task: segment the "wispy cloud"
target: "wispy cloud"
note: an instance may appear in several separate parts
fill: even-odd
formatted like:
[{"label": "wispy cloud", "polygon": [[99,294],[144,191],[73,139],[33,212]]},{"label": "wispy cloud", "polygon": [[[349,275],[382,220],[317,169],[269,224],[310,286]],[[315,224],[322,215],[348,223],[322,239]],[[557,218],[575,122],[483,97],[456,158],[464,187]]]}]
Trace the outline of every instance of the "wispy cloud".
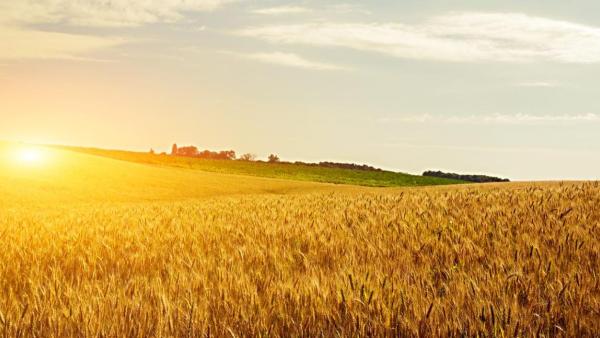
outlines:
[{"label": "wispy cloud", "polygon": [[148,0],[142,1],[120,0],[80,0],[76,1],[66,0],[19,0],[17,1],[0,1],[0,59],[12,59],[53,58],[83,60],[97,60],[86,55],[101,49],[113,47],[125,43],[124,39],[110,37],[45,31],[34,25],[41,24],[55,24],[77,26],[110,27],[136,26],[160,22],[174,22],[182,19],[187,11],[209,11],[236,0]]},{"label": "wispy cloud", "polygon": [[404,142],[387,142],[385,143],[377,144],[377,146],[389,148],[406,148],[429,149],[439,149],[463,151],[500,152],[507,152],[509,153],[522,152],[528,153],[533,152],[555,152],[557,147],[545,147],[519,146],[509,146],[501,147],[503,146],[469,145],[434,144],[420,144]]},{"label": "wispy cloud", "polygon": [[83,60],[98,60],[85,55],[89,53],[98,50],[117,46],[126,42],[124,39],[69,34],[53,32],[34,31],[25,29],[4,27],[0,27],[0,59],[60,59]]},{"label": "wispy cloud", "polygon": [[258,53],[243,54],[239,53],[233,53],[229,52],[229,54],[262,62],[284,66],[316,70],[347,70],[346,68],[332,64],[320,62],[312,61],[296,54],[280,52]]},{"label": "wispy cloud", "polygon": [[532,82],[525,82],[517,83],[516,86],[519,87],[529,87],[548,88],[558,87],[561,85],[560,84],[556,82],[544,81],[536,81]]},{"label": "wispy cloud", "polygon": [[312,45],[316,46],[339,47],[382,53],[401,58],[458,62],[518,62],[547,61],[569,63],[593,63],[600,62],[600,28],[564,21],[556,20],[516,13],[492,13],[464,12],[438,16],[417,24],[389,23],[332,23],[324,22],[289,25],[273,25],[247,28],[236,32],[240,35],[257,38],[274,43]]},{"label": "wispy cloud", "polygon": [[311,12],[311,9],[303,7],[297,6],[277,6],[279,7],[274,7],[258,9],[252,11],[252,13],[266,15],[278,15],[293,14],[297,14]]},{"label": "wispy cloud", "polygon": [[98,26],[103,27],[138,26],[144,24],[163,22],[174,22],[183,18],[185,12],[202,11],[208,11],[216,9],[228,3],[235,2],[236,0],[155,0],[134,1],[130,0],[80,0],[76,1],[68,0],[20,0],[16,1],[0,1],[0,22],[27,23],[62,23],[79,26]]},{"label": "wispy cloud", "polygon": [[381,123],[388,123],[392,122],[405,123],[435,123],[458,124],[534,124],[555,123],[578,122],[600,122],[600,115],[591,113],[586,114],[580,114],[570,115],[566,114],[558,115],[540,115],[518,114],[503,114],[481,115],[459,116],[449,116],[425,114],[401,117],[383,118],[376,120]]},{"label": "wispy cloud", "polygon": [[373,13],[369,10],[362,6],[364,5],[354,4],[343,3],[339,4],[332,4],[326,7],[327,10],[333,11],[336,13],[356,14],[365,15],[370,15]]},{"label": "wispy cloud", "polygon": [[250,11],[256,14],[275,16],[280,15],[286,15],[310,13],[327,14],[353,14],[368,15],[373,14],[359,5],[349,4],[324,4],[315,7],[293,6],[289,5],[260,8]]}]

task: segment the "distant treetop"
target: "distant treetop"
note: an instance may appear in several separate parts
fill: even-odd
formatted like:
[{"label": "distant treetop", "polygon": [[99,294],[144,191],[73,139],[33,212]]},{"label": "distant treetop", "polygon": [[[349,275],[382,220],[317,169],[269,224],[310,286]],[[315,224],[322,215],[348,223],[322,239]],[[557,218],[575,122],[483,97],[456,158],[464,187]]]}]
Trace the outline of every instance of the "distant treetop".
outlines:
[{"label": "distant treetop", "polygon": [[268,157],[268,162],[273,163],[279,162],[280,160],[280,159],[277,155],[273,154],[270,154]]},{"label": "distant treetop", "polygon": [[427,171],[423,173],[423,176],[444,178],[451,179],[461,180],[469,182],[481,183],[504,182],[510,182],[510,180],[508,179],[501,178],[483,175],[465,175],[453,173],[447,173],[440,171]]},{"label": "distant treetop", "polygon": [[234,150],[221,151],[217,152],[208,150],[199,151],[199,150],[196,146],[192,146],[178,147],[175,143],[172,147],[171,155],[174,156],[188,157],[208,159],[232,160],[236,159],[236,154]]}]

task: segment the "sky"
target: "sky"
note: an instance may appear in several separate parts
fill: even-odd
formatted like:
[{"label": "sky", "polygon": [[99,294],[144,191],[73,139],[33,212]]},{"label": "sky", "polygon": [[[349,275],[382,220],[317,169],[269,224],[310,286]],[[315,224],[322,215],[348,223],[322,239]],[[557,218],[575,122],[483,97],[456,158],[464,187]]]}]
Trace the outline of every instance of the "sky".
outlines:
[{"label": "sky", "polygon": [[600,2],[593,0],[544,0],[434,1],[430,0],[312,1],[220,0],[0,0],[0,139],[21,142],[89,146],[117,149],[168,151],[173,143],[214,150],[235,149],[238,154],[250,152],[264,158],[274,152],[284,160],[329,161],[364,163],[391,170],[417,174],[429,170],[495,175],[517,180],[600,179]]}]

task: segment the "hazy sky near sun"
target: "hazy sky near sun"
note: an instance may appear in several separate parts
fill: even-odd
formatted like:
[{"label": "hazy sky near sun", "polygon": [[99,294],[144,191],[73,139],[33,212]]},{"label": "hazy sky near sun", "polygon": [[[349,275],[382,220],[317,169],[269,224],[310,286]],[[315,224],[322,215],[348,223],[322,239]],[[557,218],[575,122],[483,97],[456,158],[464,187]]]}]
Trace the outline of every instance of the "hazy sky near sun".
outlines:
[{"label": "hazy sky near sun", "polygon": [[265,156],[272,152],[287,160],[328,160],[364,163],[416,174],[429,169],[498,175],[516,179],[600,179],[600,3],[596,0],[538,0],[442,1],[420,0],[384,1],[132,0],[0,0],[0,139],[141,150],[168,150],[173,142],[216,150],[231,149]]}]

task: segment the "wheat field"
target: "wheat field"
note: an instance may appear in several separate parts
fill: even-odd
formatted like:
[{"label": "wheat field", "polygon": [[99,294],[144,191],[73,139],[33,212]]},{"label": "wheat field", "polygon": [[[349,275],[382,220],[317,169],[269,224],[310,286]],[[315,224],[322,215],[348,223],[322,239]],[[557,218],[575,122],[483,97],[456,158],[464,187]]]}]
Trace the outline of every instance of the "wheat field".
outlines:
[{"label": "wheat field", "polygon": [[0,337],[102,337],[295,336],[596,336],[600,330],[600,183],[539,183],[391,189],[363,188],[204,173],[190,170],[152,167],[54,150],[46,167],[18,167],[4,163],[0,170]]}]

